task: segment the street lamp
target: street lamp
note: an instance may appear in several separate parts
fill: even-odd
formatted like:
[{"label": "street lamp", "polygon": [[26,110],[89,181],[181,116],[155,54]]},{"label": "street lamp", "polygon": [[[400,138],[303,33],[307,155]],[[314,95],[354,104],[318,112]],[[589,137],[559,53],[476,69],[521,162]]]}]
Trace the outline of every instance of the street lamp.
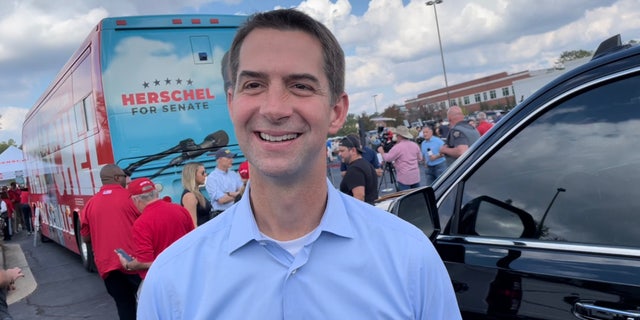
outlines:
[{"label": "street lamp", "polygon": [[441,4],[444,0],[436,0],[432,1],[427,1],[425,4],[428,6],[433,6],[436,24],[440,51],[442,65],[444,77],[446,93],[447,95],[447,106],[449,105],[450,101],[450,97],[447,78],[444,57],[443,50],[442,46],[440,33],[436,6],[437,4]]},{"label": "street lamp", "polygon": [[376,98],[378,94],[376,94],[372,95],[372,96],[374,100],[374,102],[376,114],[378,113],[377,101]]}]

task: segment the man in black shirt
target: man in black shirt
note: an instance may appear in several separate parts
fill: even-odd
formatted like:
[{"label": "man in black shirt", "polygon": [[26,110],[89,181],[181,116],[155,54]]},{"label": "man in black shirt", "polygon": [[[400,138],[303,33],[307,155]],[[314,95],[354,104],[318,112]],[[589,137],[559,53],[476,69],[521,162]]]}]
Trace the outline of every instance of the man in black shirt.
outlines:
[{"label": "man in black shirt", "polygon": [[359,140],[355,137],[351,136],[347,136],[340,141],[338,149],[342,161],[348,165],[346,172],[340,184],[340,191],[353,197],[371,204],[378,198],[377,182],[377,175],[373,165],[362,157],[363,150]]}]

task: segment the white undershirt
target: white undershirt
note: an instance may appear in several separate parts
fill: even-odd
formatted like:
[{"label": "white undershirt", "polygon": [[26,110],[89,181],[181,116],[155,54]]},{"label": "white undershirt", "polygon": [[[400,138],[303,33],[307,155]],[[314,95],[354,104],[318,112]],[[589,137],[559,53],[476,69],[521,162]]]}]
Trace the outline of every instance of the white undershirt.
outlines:
[{"label": "white undershirt", "polygon": [[309,233],[299,238],[291,240],[286,241],[282,241],[276,240],[268,236],[261,232],[261,235],[267,239],[273,241],[287,251],[293,256],[295,257],[297,254],[304,246],[315,230],[314,230]]}]

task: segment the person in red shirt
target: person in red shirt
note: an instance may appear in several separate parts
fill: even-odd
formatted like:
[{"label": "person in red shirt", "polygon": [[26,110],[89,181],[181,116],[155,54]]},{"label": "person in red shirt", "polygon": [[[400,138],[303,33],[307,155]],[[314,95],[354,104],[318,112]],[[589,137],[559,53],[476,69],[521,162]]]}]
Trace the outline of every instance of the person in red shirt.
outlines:
[{"label": "person in red shirt", "polygon": [[20,226],[24,226],[24,222],[22,220],[21,207],[20,203],[21,199],[21,191],[18,187],[17,183],[15,181],[10,183],[10,187],[8,191],[8,197],[12,204],[13,210],[11,211],[13,214],[13,222],[12,226],[13,230],[13,234],[20,231]]},{"label": "person in red shirt", "polygon": [[121,265],[127,270],[138,271],[143,280],[149,268],[158,255],[175,241],[194,229],[193,219],[187,209],[179,205],[161,200],[153,182],[147,178],[139,178],[134,180],[129,184],[128,189],[136,206],[142,213],[133,225],[132,234],[133,243],[132,260],[127,260],[122,254],[117,252]]},{"label": "person in red shirt", "polygon": [[29,202],[29,191],[27,187],[22,187],[20,195],[20,210],[22,214],[24,223],[24,227],[29,235],[33,234],[34,228],[33,230],[32,211],[31,205]]},{"label": "person in red shirt", "polygon": [[84,241],[92,244],[95,262],[99,274],[104,281],[107,291],[115,301],[120,319],[136,319],[136,295],[141,279],[136,272],[124,270],[117,256],[113,254],[115,249],[121,248],[130,252],[132,248],[131,234],[133,225],[140,213],[132,201],[129,191],[125,189],[127,178],[123,170],[114,164],[107,164],[100,171],[102,186],[99,191],[87,203],[81,213],[81,235]]},{"label": "person in red shirt", "polygon": [[487,116],[484,112],[480,112],[477,114],[477,118],[479,122],[476,128],[478,132],[479,132],[481,136],[485,134],[487,131],[493,127],[493,124],[488,122],[487,120]]}]

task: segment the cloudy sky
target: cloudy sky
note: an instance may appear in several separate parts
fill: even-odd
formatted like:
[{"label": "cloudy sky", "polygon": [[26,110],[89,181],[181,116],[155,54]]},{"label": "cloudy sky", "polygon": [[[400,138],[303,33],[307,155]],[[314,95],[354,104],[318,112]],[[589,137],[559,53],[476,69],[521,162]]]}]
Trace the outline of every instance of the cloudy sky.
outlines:
[{"label": "cloudy sky", "polygon": [[[0,0],[0,142],[11,138],[21,144],[21,126],[27,111],[38,98],[91,29],[104,17],[130,15],[196,13],[245,14],[281,7],[296,7],[326,24],[336,35],[347,55],[347,91],[350,96],[352,113],[374,113],[376,102],[379,111],[392,104],[401,104],[419,93],[443,87],[444,82],[433,6],[426,6],[425,1],[401,0],[296,0],[181,0]],[[612,35],[620,33],[624,42],[640,39],[640,7],[637,0],[445,0],[436,6],[449,85],[504,71],[511,73],[550,67],[563,51],[583,49],[594,50],[601,41]]]}]

